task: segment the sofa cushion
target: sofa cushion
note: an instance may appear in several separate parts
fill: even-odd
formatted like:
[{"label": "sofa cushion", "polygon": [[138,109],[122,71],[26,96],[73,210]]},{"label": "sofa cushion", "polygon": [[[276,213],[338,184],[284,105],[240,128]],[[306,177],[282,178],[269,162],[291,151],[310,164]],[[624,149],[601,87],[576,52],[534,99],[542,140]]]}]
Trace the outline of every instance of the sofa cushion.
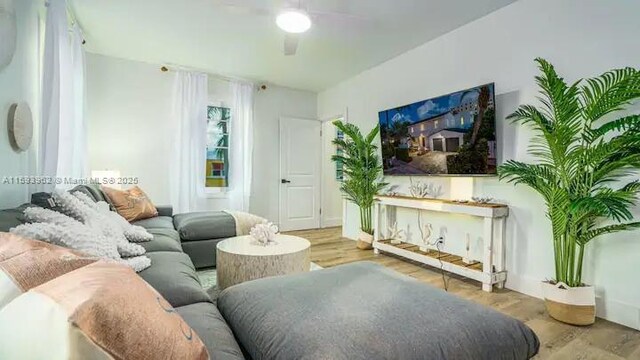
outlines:
[{"label": "sofa cushion", "polygon": [[150,229],[162,228],[169,229],[174,229],[173,221],[171,217],[165,216],[160,216],[151,218],[132,222],[133,225],[141,226],[149,230]]},{"label": "sofa cushion", "polygon": [[97,261],[96,257],[89,257],[79,252],[43,242],[29,239],[5,232],[0,232],[0,309],[22,293],[64,274]]},{"label": "sofa cushion", "polygon": [[211,302],[210,298],[203,289],[196,274],[195,269],[190,259],[186,254],[177,252],[151,252],[146,255],[151,259],[152,266],[138,274],[160,293],[172,306],[176,307],[201,302]]},{"label": "sofa cushion", "polygon": [[211,267],[216,267],[216,250],[217,244],[226,239],[212,239],[210,240],[203,240],[186,242],[182,242],[182,247],[184,252],[189,255],[194,265],[197,269]]},{"label": "sofa cushion", "polygon": [[[80,192],[86,195],[94,202],[104,201],[108,203],[111,210],[115,210],[115,209],[108,199],[100,189],[98,185],[79,185],[69,191],[72,193]],[[39,192],[31,195],[31,204],[56,211],[62,211],[54,199],[52,193],[46,192]]]},{"label": "sofa cushion", "polygon": [[175,252],[182,252],[182,247],[180,243],[180,239],[176,230],[163,228],[159,228],[155,229],[149,229],[149,232],[153,235],[153,239],[151,241],[138,243],[146,249],[147,253],[150,252],[166,251]]},{"label": "sofa cushion", "polygon": [[0,210],[0,231],[4,232],[8,232],[12,228],[24,223],[24,215],[23,213],[26,208],[34,205],[28,204],[24,204],[16,208]]},{"label": "sofa cushion", "polygon": [[373,263],[361,262],[303,274],[267,278],[243,283],[225,289],[217,299],[218,307],[243,348],[254,359],[308,359],[312,358],[341,359],[424,359],[427,353],[430,359],[529,359],[537,353],[540,344],[534,332],[521,322],[487,307],[452,295],[407,276]]},{"label": "sofa cushion", "polygon": [[52,210],[55,211],[60,211],[62,210],[58,203],[54,200],[52,193],[46,192],[38,192],[31,195],[31,202],[34,206]]},{"label": "sofa cushion", "polygon": [[137,186],[134,186],[127,190],[120,190],[103,186],[101,189],[111,201],[115,207],[117,212],[129,222],[150,218],[158,216],[158,211],[145,192]]},{"label": "sofa cushion", "polygon": [[111,204],[109,198],[104,194],[99,185],[78,185],[69,192],[81,192],[87,195],[95,202],[103,201]]},{"label": "sofa cushion", "polygon": [[186,213],[174,215],[173,220],[175,228],[180,233],[180,238],[184,241],[194,241],[232,237],[236,235],[236,225],[233,216],[225,212],[219,211],[212,211],[208,212],[200,212]]},{"label": "sofa cushion", "polygon": [[156,205],[156,208],[158,212],[158,216],[163,216],[172,217],[173,215],[173,207],[170,205]]},{"label": "sofa cushion", "polygon": [[241,360],[245,359],[239,346],[231,330],[215,305],[207,302],[208,303],[198,303],[175,308],[177,312],[185,321],[199,336],[207,348],[211,359],[220,360]]},{"label": "sofa cushion", "polygon": [[127,267],[112,263],[96,262],[66,274],[39,286],[15,299],[0,314],[0,358],[5,359],[183,359],[203,360],[209,359],[207,349],[197,334],[192,329],[159,294]]}]

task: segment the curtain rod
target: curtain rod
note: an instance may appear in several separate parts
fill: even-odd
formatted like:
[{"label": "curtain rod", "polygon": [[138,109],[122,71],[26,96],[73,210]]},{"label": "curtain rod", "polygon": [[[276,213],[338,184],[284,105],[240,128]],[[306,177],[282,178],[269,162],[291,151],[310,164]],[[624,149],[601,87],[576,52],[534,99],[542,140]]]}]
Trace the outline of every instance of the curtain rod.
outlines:
[{"label": "curtain rod", "polygon": [[256,84],[254,82],[249,80],[237,77],[233,77],[219,74],[213,74],[206,70],[195,68],[175,65],[171,65],[167,64],[168,65],[163,65],[159,68],[163,72],[173,72],[181,70],[187,71],[191,71],[203,73],[227,82],[238,81],[252,84]]},{"label": "curtain rod", "polygon": [[87,43],[85,35],[84,30],[78,21],[75,12],[71,3],[66,1],[66,5],[67,15],[70,19],[72,27],[77,27],[82,37],[82,44],[84,45]]},{"label": "curtain rod", "polygon": [[[84,31],[78,22],[72,7],[71,6],[68,2],[65,2],[65,8],[68,22],[69,22],[71,26],[69,30],[70,34],[71,33],[73,32],[73,28],[74,26],[78,28],[82,37],[82,45],[85,45],[87,43],[86,39],[84,35]],[[46,0],[44,3],[45,8],[48,8],[50,5],[50,0]]]}]

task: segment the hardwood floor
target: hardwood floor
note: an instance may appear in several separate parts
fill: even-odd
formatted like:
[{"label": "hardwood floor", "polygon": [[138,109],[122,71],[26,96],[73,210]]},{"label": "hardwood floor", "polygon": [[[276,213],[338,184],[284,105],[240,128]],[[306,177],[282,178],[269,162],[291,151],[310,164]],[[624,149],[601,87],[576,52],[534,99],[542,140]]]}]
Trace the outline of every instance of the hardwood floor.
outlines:
[{"label": "hardwood floor", "polygon": [[[537,334],[541,342],[539,354],[535,359],[640,359],[640,332],[605,320],[598,319],[595,324],[589,327],[575,327],[555,321],[546,314],[543,301],[526,295],[508,290],[496,290],[492,293],[482,292],[479,283],[461,278],[448,273],[444,276],[448,282],[448,291],[454,294],[493,308],[523,321]],[[418,265],[390,255],[374,255],[372,251],[363,251],[356,248],[354,241],[341,237],[341,228],[330,228],[326,229],[301,231],[289,233],[308,239],[311,243],[311,260],[324,268],[352,262],[366,260],[378,263],[437,287],[443,288],[443,280],[439,269]]]}]

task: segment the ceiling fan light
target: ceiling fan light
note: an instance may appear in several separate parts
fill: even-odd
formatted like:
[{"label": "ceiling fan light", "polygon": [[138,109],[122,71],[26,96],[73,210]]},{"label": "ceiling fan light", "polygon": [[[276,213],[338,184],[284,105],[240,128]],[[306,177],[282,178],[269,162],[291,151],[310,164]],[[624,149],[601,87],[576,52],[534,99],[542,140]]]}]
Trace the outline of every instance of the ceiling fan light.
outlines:
[{"label": "ceiling fan light", "polygon": [[302,11],[298,10],[285,10],[277,16],[276,21],[277,26],[286,32],[291,33],[303,33],[307,31],[311,26],[311,20],[308,14]]}]

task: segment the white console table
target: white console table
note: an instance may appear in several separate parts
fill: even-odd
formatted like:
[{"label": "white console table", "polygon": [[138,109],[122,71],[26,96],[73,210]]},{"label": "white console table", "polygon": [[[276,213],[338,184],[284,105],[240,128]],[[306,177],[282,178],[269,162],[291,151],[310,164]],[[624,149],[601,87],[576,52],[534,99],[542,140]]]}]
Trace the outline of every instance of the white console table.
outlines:
[{"label": "white console table", "polygon": [[[437,199],[426,199],[398,196],[377,196],[374,208],[374,251],[377,255],[381,251],[394,254],[421,263],[439,268],[481,282],[483,291],[491,292],[494,284],[500,288],[504,287],[506,279],[505,262],[505,252],[506,218],[509,213],[508,205],[488,203],[463,203]],[[460,256],[436,251],[421,251],[418,245],[402,242],[398,244],[393,244],[390,239],[381,239],[381,213],[384,206],[389,207],[397,207],[456,214],[462,214],[484,218],[483,237],[483,252],[482,263],[465,264]]]}]

